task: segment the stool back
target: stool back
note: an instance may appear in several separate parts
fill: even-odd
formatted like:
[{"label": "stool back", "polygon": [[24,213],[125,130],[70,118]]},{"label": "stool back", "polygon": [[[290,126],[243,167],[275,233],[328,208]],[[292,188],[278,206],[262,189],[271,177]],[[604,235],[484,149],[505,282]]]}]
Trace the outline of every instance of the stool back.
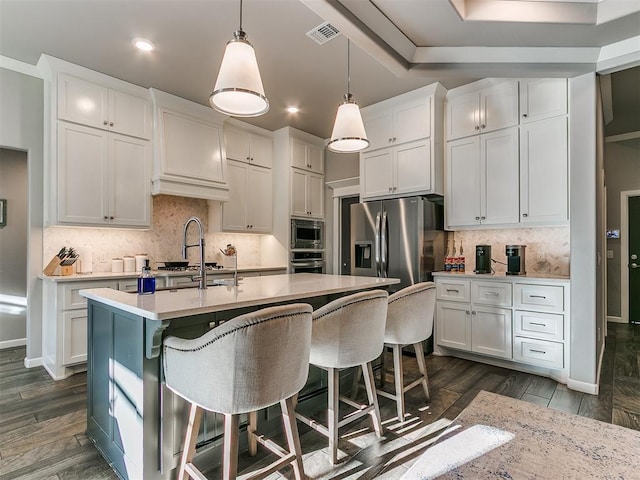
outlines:
[{"label": "stool back", "polygon": [[342,297],[320,308],[313,313],[313,322],[310,363],[327,368],[346,368],[372,361],[382,353],[384,342],[384,333],[387,311],[387,304],[388,292],[381,290],[371,290]]},{"label": "stool back", "polygon": [[405,288],[389,296],[385,337],[385,343],[404,345],[417,343],[427,339],[432,336],[436,294],[435,284],[431,282],[422,282]]},{"label": "stool back", "polygon": [[312,307],[307,304],[293,304],[268,308],[236,317],[213,329],[197,339],[191,340],[169,337],[165,339],[163,349],[164,374],[167,387],[184,398],[210,411],[233,414],[255,411],[277,403],[299,392],[307,382],[312,322]]}]

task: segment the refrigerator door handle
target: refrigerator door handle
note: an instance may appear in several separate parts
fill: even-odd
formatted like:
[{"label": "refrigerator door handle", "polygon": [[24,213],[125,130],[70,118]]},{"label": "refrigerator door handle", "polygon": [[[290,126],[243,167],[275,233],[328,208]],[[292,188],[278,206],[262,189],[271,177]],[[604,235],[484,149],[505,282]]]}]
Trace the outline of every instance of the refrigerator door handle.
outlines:
[{"label": "refrigerator door handle", "polygon": [[388,232],[388,224],[387,213],[388,212],[384,211],[382,216],[381,233],[381,273],[380,277],[386,278],[388,275],[388,246],[387,242]]},{"label": "refrigerator door handle", "polygon": [[381,221],[381,214],[379,211],[376,216],[374,248],[375,252],[375,260],[376,276],[379,277],[381,276],[381,247],[380,243]]}]

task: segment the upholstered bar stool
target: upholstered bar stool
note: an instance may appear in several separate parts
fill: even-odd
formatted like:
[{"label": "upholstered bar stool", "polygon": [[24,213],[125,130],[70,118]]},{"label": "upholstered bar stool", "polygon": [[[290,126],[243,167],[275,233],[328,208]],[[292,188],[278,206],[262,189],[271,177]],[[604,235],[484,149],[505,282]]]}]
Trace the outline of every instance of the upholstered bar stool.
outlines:
[{"label": "upholstered bar stool", "polygon": [[[223,476],[224,480],[236,478],[240,414],[249,413],[249,424],[248,428],[250,453],[254,455],[259,442],[281,458],[247,477],[252,479],[263,478],[291,463],[297,480],[305,478],[298,432],[294,414],[294,397],[307,382],[312,322],[312,306],[305,304],[294,304],[264,309],[237,317],[213,329],[197,339],[191,340],[169,337],[165,339],[163,348],[164,374],[167,387],[191,403],[185,442],[177,478],[181,480],[188,478],[203,479],[207,478],[192,464],[203,409],[224,414]],[[278,403],[281,405],[284,425],[289,451],[256,433],[256,411]]]},{"label": "upholstered bar stool", "polygon": [[[371,415],[375,432],[378,436],[382,436],[382,427],[371,365],[371,361],[377,358],[382,352],[387,308],[388,292],[380,290],[373,290],[342,297],[314,311],[311,346],[310,363],[328,371],[328,401],[327,426],[318,423],[312,419],[296,412],[298,419],[329,438],[329,454],[332,465],[337,463],[339,428],[358,419],[367,414]],[[365,407],[339,394],[339,370],[360,365],[363,369],[369,404]],[[355,408],[357,412],[339,420],[339,401],[345,402]]]},{"label": "upholstered bar stool", "polygon": [[[399,421],[404,421],[405,411],[404,393],[417,386],[422,385],[427,401],[430,401],[427,370],[422,342],[432,336],[436,293],[434,282],[424,282],[409,286],[389,296],[387,318],[384,339],[385,347],[389,347],[393,350],[394,378],[395,390],[394,394],[378,389],[378,394],[396,401]],[[405,386],[402,361],[402,348],[407,345],[413,345],[420,374],[419,378]],[[381,374],[383,380],[385,375],[384,362]]]}]

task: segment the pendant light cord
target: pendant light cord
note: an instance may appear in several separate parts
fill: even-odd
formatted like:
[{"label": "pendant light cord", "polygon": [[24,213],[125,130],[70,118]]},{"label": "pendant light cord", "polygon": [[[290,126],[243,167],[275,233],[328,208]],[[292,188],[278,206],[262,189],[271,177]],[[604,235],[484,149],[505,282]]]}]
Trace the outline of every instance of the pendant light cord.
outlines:
[{"label": "pendant light cord", "polygon": [[350,39],[347,39],[347,91],[347,96],[351,97],[350,88]]},{"label": "pendant light cord", "polygon": [[239,30],[242,31],[242,2],[243,4],[242,0],[240,0],[240,19]]}]

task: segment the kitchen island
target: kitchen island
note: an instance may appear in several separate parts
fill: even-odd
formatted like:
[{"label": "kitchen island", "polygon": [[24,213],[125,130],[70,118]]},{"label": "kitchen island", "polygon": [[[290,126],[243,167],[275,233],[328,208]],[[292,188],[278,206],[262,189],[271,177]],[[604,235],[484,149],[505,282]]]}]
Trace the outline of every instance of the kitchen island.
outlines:
[{"label": "kitchen island", "polygon": [[[87,298],[88,331],[87,386],[87,434],[120,477],[127,479],[171,479],[178,463],[186,426],[187,404],[163,386],[161,353],[162,339],[169,334],[188,339],[198,337],[211,328],[235,316],[269,306],[297,302],[310,303],[315,309],[340,296],[362,290],[385,287],[398,283],[398,279],[312,274],[295,274],[245,278],[238,286],[222,285],[200,290],[193,288],[158,291],[152,295],[139,295],[106,288],[82,290],[81,295]],[[214,413],[204,419],[198,443],[215,443],[221,432],[219,419]],[[272,423],[277,413],[268,409],[260,417],[265,422]],[[313,389],[318,377],[312,374],[303,392]],[[202,375],[215,366],[202,365]],[[216,462],[206,458],[206,451],[202,462]]]}]

